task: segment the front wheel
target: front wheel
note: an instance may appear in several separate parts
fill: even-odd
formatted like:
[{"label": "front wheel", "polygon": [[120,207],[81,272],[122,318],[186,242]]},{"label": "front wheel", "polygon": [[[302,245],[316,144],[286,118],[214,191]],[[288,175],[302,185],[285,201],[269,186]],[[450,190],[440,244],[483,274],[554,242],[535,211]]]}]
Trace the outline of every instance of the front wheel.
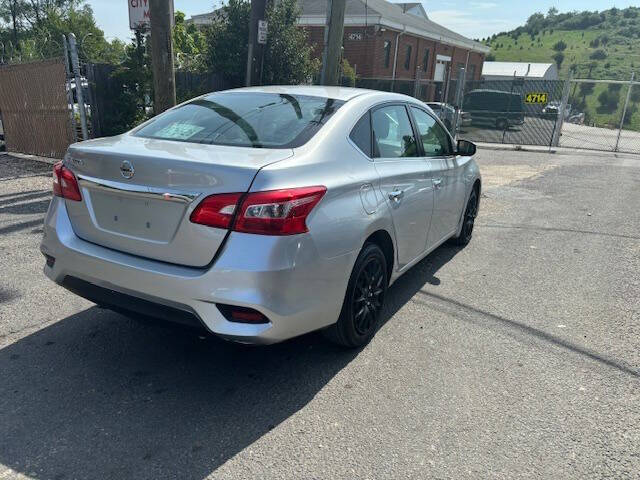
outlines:
[{"label": "front wheel", "polygon": [[453,243],[460,246],[465,246],[471,241],[475,219],[477,215],[479,198],[478,197],[478,188],[473,188],[469,198],[465,209],[461,231],[459,236],[453,238]]},{"label": "front wheel", "polygon": [[340,316],[337,323],[325,330],[326,336],[333,342],[345,347],[356,348],[367,344],[375,334],[377,330],[380,314],[382,310],[388,282],[386,257],[377,244],[367,243],[359,254],[350,277]]}]

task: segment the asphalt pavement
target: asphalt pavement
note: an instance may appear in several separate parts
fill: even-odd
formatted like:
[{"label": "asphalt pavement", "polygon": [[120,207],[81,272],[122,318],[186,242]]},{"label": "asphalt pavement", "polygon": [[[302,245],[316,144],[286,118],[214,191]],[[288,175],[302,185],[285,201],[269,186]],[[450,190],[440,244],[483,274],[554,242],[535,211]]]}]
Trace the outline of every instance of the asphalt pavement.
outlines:
[{"label": "asphalt pavement", "polygon": [[325,343],[318,333],[269,347],[243,347],[175,328],[141,323],[98,308],[53,284],[41,273],[44,260],[38,249],[51,186],[50,165],[0,154],[0,478],[77,479],[229,479],[478,478],[640,478],[640,158],[585,153],[559,154],[482,150],[477,155],[485,183],[473,242],[465,250],[443,245],[404,276],[390,290],[383,325],[374,340],[362,351],[345,351]]}]

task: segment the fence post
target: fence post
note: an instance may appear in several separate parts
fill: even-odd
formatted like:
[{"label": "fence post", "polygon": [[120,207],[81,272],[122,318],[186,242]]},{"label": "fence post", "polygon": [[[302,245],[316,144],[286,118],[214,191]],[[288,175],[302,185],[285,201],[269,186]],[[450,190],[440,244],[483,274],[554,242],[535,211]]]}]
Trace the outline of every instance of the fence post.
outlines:
[{"label": "fence post", "polygon": [[455,111],[453,129],[452,133],[454,138],[457,138],[459,123],[460,113],[462,106],[464,88],[466,81],[466,69],[463,67],[458,70],[458,77],[456,87],[455,97],[454,102]]},{"label": "fence post", "polygon": [[82,135],[84,141],[88,139],[87,119],[86,115],[82,85],[82,80],[80,72],[79,60],[78,56],[76,38],[74,33],[69,33],[69,43],[71,59],[71,64],[75,78],[76,92],[80,116]]},{"label": "fence post", "polygon": [[87,63],[86,73],[88,85],[88,92],[91,117],[91,136],[94,138],[103,136],[100,119],[100,113],[98,110],[96,98],[96,76],[95,72],[96,68],[95,64]]},{"label": "fence post", "polygon": [[67,97],[68,105],[70,109],[71,124],[73,132],[73,138],[74,142],[77,142],[77,128],[75,118],[74,110],[73,105],[74,107],[73,93],[72,93],[70,80],[71,76],[69,65],[69,56],[68,45],[66,37],[63,33],[62,36],[62,40],[64,52],[65,80],[65,86]]},{"label": "fence post", "polygon": [[615,146],[614,151],[617,152],[619,148],[619,144],[626,114],[628,107],[629,102],[635,74],[635,72],[632,72],[626,97],[625,102],[623,109],[618,132]]},{"label": "fence post", "polygon": [[562,99],[555,126],[551,146],[556,147],[558,146],[561,132],[564,121],[564,116],[568,102],[570,90],[570,84],[573,76],[570,70],[569,76],[565,82],[563,92]]}]

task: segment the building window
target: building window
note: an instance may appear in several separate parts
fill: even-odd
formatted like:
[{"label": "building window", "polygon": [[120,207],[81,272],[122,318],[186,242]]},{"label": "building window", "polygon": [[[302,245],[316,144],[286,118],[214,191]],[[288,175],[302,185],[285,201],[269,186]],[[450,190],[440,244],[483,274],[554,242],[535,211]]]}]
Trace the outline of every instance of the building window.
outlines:
[{"label": "building window", "polygon": [[391,41],[384,41],[384,64],[385,68],[389,68],[390,64],[391,45]]},{"label": "building window", "polygon": [[429,49],[425,49],[423,59],[422,66],[422,70],[423,72],[427,72],[428,71],[429,55]]},{"label": "building window", "polygon": [[467,80],[471,81],[475,80],[476,65],[469,65],[468,69]]},{"label": "building window", "polygon": [[405,70],[409,70],[411,61],[412,46],[411,45],[407,45],[406,49],[406,53],[404,66]]}]

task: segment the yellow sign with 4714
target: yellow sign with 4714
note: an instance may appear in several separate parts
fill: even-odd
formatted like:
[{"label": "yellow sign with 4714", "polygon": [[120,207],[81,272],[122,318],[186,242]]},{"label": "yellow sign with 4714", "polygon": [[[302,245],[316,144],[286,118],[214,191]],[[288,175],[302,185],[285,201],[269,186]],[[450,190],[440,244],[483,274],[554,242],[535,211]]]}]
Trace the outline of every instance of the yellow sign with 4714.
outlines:
[{"label": "yellow sign with 4714", "polygon": [[530,104],[547,104],[548,102],[548,95],[547,93],[537,92],[531,92],[526,94],[525,99],[525,103]]}]

